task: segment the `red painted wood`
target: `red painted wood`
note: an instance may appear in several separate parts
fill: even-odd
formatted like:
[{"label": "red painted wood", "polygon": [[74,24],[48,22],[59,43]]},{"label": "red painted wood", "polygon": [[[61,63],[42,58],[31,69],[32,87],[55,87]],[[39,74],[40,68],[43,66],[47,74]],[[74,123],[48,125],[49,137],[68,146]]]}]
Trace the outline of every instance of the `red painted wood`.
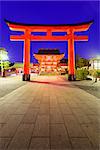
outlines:
[{"label": "red painted wood", "polygon": [[[30,35],[30,40],[33,41],[66,41],[71,38],[70,35],[64,36],[36,36]],[[23,35],[11,35],[10,38],[11,41],[24,41],[25,40],[25,36]],[[73,35],[74,41],[88,41],[88,36],[79,36]]]},{"label": "red painted wood", "polygon": [[29,74],[30,62],[30,38],[27,37],[30,37],[30,32],[26,30],[25,35],[24,48],[24,74]]}]

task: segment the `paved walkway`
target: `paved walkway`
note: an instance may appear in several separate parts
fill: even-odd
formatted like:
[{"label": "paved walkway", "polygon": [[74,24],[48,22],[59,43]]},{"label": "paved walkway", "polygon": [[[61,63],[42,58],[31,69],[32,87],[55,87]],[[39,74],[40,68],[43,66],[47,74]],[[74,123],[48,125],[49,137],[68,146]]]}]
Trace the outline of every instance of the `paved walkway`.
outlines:
[{"label": "paved walkway", "polygon": [[2,97],[7,94],[20,87],[26,84],[24,83],[26,82],[22,82],[21,78],[22,80],[22,76],[10,76],[8,77],[3,77],[5,78],[0,77],[0,97]]},{"label": "paved walkway", "polygon": [[0,150],[59,150],[99,150],[99,143],[100,143],[99,139],[100,127],[99,129],[100,123],[100,99],[98,99],[94,96],[78,88],[71,85],[71,82],[65,82],[62,78],[54,76],[52,77],[41,76],[39,77],[34,77],[33,81],[29,82],[13,91],[5,96],[0,98]]},{"label": "paved walkway", "polygon": [[95,82],[92,80],[93,81],[89,80],[84,80],[82,81],[77,81],[73,82],[75,81],[71,82],[71,83],[76,86],[82,89],[95,96],[100,99],[100,81]]}]

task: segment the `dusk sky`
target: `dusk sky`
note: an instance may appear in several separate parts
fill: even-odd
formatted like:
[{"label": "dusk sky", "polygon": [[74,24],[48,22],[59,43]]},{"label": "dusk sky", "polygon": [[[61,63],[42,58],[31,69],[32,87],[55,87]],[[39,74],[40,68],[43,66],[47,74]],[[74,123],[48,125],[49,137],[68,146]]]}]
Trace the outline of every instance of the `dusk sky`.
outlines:
[{"label": "dusk sky", "polygon": [[[75,42],[75,54],[79,54],[81,57],[88,58],[95,57],[100,54],[100,40],[99,33],[100,35],[99,24],[99,17],[100,12],[99,7],[99,1],[70,1],[43,1],[45,2],[40,1],[34,2],[36,1],[1,1],[0,4],[1,9],[0,12],[0,47],[2,47],[6,48],[9,54],[9,57],[10,61],[15,62],[22,61],[23,59],[23,42],[18,41],[18,42],[14,41],[10,41],[10,34],[15,34],[15,32],[9,30],[8,26],[7,25],[4,20],[5,19],[14,22],[30,24],[75,24],[89,21],[94,20],[93,24],[91,26],[88,31],[79,33],[81,35],[88,35],[89,37],[89,41],[87,41]],[[37,53],[39,48],[58,48],[60,51],[65,53],[65,57],[67,58],[68,51],[67,42],[38,42],[33,42],[32,40],[31,45],[31,62],[33,62],[33,52]],[[19,34],[21,34],[20,31]]]}]

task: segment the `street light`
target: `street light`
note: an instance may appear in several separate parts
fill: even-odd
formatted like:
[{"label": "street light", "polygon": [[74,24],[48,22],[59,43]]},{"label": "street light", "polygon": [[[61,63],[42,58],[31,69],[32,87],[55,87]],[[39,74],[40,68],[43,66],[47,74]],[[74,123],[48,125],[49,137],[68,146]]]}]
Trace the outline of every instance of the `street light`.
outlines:
[{"label": "street light", "polygon": [[4,76],[4,64],[3,63],[8,60],[9,60],[8,56],[8,52],[3,48],[0,48],[0,56],[1,68],[1,76]]}]

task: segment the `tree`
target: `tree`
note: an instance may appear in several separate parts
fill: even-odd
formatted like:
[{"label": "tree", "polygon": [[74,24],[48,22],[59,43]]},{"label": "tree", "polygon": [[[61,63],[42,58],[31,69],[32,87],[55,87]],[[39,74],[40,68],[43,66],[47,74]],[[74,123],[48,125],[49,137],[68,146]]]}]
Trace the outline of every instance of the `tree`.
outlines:
[{"label": "tree", "polygon": [[84,58],[82,58],[78,55],[76,55],[76,68],[81,68],[85,66],[89,66],[89,60]]},{"label": "tree", "polygon": [[75,59],[76,69],[79,67],[78,64],[80,57],[77,53],[75,57]]},{"label": "tree", "polygon": [[78,69],[80,70],[76,70],[76,79],[81,80],[85,80],[86,79],[88,74],[89,74],[89,71],[86,69]]},{"label": "tree", "polygon": [[15,63],[10,62],[9,65],[9,67],[13,66]]}]

